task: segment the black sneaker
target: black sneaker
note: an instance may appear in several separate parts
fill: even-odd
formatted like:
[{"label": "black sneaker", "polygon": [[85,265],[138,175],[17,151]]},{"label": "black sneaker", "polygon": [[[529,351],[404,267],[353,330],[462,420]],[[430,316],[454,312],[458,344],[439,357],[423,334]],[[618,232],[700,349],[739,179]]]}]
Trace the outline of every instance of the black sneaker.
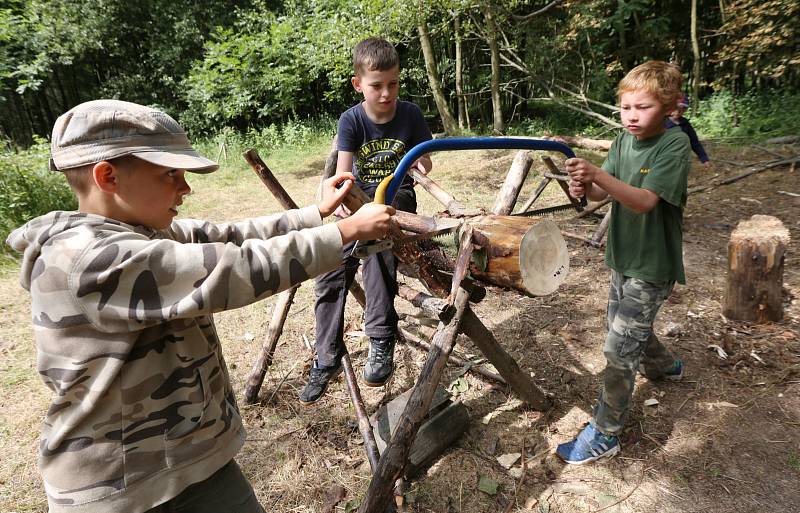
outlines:
[{"label": "black sneaker", "polygon": [[342,368],[341,362],[338,366],[324,367],[319,367],[315,360],[309,374],[309,380],[299,395],[299,402],[304,405],[309,405],[314,403],[319,400],[326,390],[330,380],[341,374]]},{"label": "black sneaker", "polygon": [[370,343],[368,359],[363,372],[363,379],[366,385],[372,387],[378,387],[383,386],[388,380],[394,371],[393,358],[395,339],[389,338],[387,339],[370,339]]}]

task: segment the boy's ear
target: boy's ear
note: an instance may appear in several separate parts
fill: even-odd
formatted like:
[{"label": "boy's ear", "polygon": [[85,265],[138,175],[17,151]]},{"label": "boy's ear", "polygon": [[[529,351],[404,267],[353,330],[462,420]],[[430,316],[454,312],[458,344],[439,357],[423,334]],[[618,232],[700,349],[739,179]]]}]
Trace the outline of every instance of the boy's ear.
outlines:
[{"label": "boy's ear", "polygon": [[362,91],[360,80],[360,76],[356,75],[352,77],[351,78],[351,82],[354,88],[357,92],[361,93]]},{"label": "boy's ear", "polygon": [[117,191],[119,185],[118,178],[119,170],[114,165],[107,161],[101,161],[94,165],[91,171],[92,175],[92,179],[100,190],[107,193],[113,193]]}]

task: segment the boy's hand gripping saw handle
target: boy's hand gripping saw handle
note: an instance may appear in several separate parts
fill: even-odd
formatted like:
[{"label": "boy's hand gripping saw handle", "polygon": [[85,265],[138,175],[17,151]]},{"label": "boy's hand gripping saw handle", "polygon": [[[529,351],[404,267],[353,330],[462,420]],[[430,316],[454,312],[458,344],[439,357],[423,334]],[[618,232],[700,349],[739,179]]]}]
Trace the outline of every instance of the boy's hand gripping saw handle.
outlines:
[{"label": "boy's hand gripping saw handle", "polygon": [[[505,137],[488,137],[484,138],[453,138],[429,140],[414,147],[402,158],[393,174],[386,177],[377,187],[374,198],[375,203],[391,205],[399,188],[412,164],[425,154],[436,151],[451,150],[510,149],[517,149],[551,151],[556,151],[562,153],[568,158],[574,158],[575,154],[567,145],[555,141],[523,138]],[[372,254],[392,248],[391,241],[371,241],[362,243],[358,241],[355,245],[351,254],[359,258],[365,258]],[[580,201],[582,206],[586,207],[587,199],[583,196]]]}]

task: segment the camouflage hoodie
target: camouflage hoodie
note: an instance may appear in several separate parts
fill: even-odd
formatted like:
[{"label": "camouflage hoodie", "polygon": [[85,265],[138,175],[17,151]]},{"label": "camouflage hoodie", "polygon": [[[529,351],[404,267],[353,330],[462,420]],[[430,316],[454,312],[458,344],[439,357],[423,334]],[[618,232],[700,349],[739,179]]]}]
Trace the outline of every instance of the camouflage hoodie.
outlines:
[{"label": "camouflage hoodie", "polygon": [[44,421],[40,449],[40,464],[51,512],[142,512],[177,495],[190,484],[207,478],[236,455],[244,442],[244,431],[210,313],[240,307],[279,292],[310,277],[333,269],[341,263],[342,240],[336,225],[322,225],[317,207],[311,207],[220,226],[193,220],[175,221],[168,230],[156,231],[89,214],[56,211],[33,220],[11,234],[7,243],[23,254],[21,285],[31,292],[33,326],[38,355],[38,373],[54,395]]}]

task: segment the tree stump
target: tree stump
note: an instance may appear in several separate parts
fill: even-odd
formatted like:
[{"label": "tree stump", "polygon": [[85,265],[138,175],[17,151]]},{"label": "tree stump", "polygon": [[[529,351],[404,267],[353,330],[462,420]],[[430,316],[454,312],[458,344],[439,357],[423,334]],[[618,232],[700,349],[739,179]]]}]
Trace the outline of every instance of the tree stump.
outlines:
[{"label": "tree stump", "polygon": [[782,290],[783,272],[786,247],[790,239],[789,233],[780,220],[772,216],[754,215],[751,219],[740,222],[732,233],[728,247],[728,268],[726,292],[723,313],[729,319],[757,322],[761,323],[780,320],[783,314],[782,307]]}]

